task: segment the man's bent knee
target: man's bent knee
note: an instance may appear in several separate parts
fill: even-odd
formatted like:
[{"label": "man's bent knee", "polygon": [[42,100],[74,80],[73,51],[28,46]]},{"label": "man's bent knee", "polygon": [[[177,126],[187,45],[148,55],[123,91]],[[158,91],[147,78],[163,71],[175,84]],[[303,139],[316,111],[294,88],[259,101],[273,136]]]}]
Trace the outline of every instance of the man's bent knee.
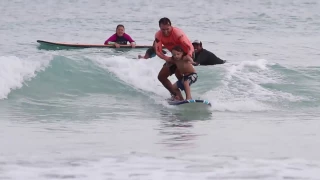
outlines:
[{"label": "man's bent knee", "polygon": [[158,80],[162,82],[163,81],[167,79],[168,79],[168,78],[170,75],[168,71],[168,69],[164,69],[167,67],[163,67],[160,71],[158,75]]},{"label": "man's bent knee", "polygon": [[167,79],[169,79],[167,78],[169,77],[164,74],[159,74],[158,76],[158,80],[161,82],[165,81]]}]

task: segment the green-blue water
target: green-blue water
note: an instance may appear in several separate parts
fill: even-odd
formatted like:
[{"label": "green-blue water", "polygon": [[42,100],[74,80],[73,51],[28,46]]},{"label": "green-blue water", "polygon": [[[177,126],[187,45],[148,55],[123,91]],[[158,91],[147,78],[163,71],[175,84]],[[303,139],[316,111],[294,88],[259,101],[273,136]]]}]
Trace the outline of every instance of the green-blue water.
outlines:
[{"label": "green-blue water", "polygon": [[[320,142],[319,138],[320,70],[319,52],[320,30],[319,2],[302,0],[292,1],[182,1],[96,1],[34,1],[2,0],[0,8],[0,114],[0,179],[198,179],[320,179]],[[124,24],[127,32],[140,45],[150,45],[158,28],[158,20],[164,16],[169,17],[173,25],[183,29],[192,41],[197,38],[202,41],[204,47],[229,62],[223,65],[196,67],[200,79],[192,86],[193,97],[210,100],[213,108],[201,109],[194,107],[170,107],[165,101],[169,94],[158,81],[157,75],[164,62],[157,57],[146,60],[138,60],[137,55],[145,53],[145,49],[120,50],[110,49],[79,49],[55,51],[38,49],[37,39],[59,42],[101,44],[114,32],[117,24]],[[171,82],[175,82],[175,77],[170,77]]]}]

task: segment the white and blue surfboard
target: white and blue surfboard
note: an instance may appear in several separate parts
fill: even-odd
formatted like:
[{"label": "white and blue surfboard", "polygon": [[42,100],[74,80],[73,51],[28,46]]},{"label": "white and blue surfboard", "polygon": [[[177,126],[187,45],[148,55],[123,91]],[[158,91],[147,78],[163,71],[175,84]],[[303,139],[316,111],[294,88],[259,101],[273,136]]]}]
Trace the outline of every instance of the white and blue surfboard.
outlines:
[{"label": "white and blue surfboard", "polygon": [[199,100],[201,99],[193,100],[194,99],[190,100],[176,101],[168,100],[168,103],[171,105],[180,105],[193,103],[197,103],[204,104],[210,106],[211,106],[211,103],[209,101],[205,100]]}]

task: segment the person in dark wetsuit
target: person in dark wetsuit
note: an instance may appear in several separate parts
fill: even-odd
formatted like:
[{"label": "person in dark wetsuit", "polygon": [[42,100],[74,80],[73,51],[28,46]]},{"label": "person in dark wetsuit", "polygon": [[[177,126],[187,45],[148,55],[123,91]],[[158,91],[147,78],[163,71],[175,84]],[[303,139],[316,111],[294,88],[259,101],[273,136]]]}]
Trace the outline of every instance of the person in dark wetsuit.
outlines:
[{"label": "person in dark wetsuit", "polygon": [[195,52],[195,56],[194,61],[196,63],[192,64],[196,66],[199,65],[210,65],[223,64],[227,61],[219,58],[214,54],[211,52],[205,49],[203,49],[202,44],[202,42],[198,40],[195,40],[192,44],[194,48]]},{"label": "person in dark wetsuit", "polygon": [[135,42],[129,35],[125,33],[125,29],[123,25],[119,24],[116,28],[116,33],[109,37],[104,43],[106,45],[114,44],[118,49],[120,46],[121,45],[127,45],[128,41],[134,49],[135,45]]},{"label": "person in dark wetsuit", "polygon": [[[147,49],[147,50],[144,56],[140,55],[138,55],[138,57],[139,59],[144,58],[145,59],[152,58],[156,56],[156,52],[154,48],[154,44],[155,42],[154,40],[153,45],[151,48]],[[167,52],[163,50],[162,51],[165,55]]]}]

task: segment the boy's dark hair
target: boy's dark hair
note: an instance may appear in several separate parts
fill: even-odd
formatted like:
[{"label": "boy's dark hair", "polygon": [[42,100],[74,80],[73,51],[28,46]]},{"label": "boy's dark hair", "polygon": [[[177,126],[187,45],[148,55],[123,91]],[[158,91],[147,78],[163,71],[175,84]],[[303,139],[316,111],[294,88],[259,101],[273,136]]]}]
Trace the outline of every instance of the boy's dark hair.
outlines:
[{"label": "boy's dark hair", "polygon": [[165,17],[164,17],[160,19],[159,22],[159,27],[162,23],[162,25],[170,25],[171,27],[171,22],[169,18]]},{"label": "boy's dark hair", "polygon": [[184,56],[188,54],[185,52],[184,51],[181,46],[178,45],[176,46],[171,50],[175,50],[179,52],[182,52]]},{"label": "boy's dark hair", "polygon": [[116,28],[117,30],[120,26],[121,27],[125,28],[124,25],[120,24],[119,25],[118,24]]}]

